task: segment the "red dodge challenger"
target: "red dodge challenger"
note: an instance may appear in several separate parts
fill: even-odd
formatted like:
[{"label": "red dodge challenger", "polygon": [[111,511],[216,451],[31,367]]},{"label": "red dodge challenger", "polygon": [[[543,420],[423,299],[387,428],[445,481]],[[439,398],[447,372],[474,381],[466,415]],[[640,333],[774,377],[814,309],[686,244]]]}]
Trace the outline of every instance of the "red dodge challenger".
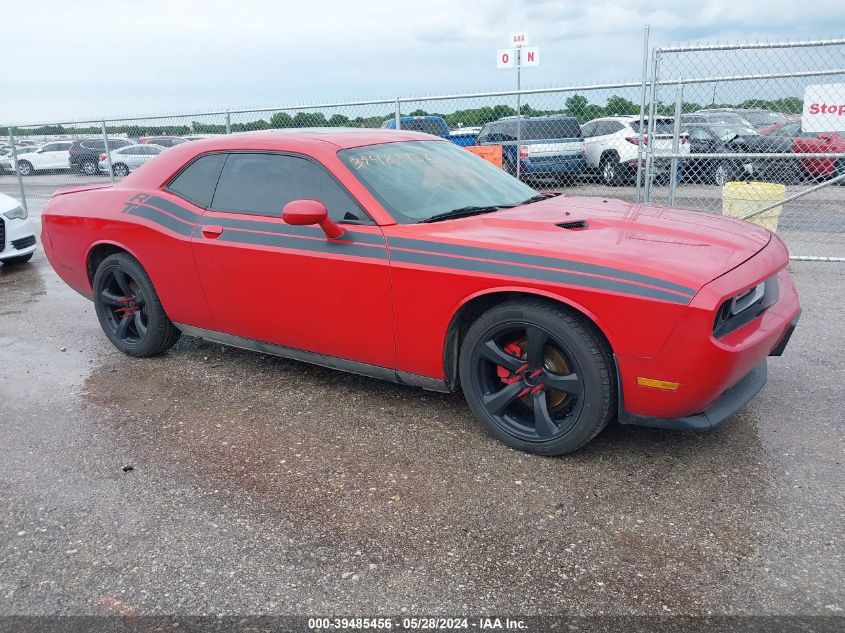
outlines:
[{"label": "red dodge challenger", "polygon": [[104,333],[119,350],[138,358],[163,353],[183,334],[437,391],[462,390],[475,416],[492,435],[514,448],[546,455],[569,453],[591,441],[614,416],[622,423],[692,430],[711,428],[739,410],[766,382],[766,357],[781,355],[800,315],[797,293],[787,270],[788,252],[779,237],[755,225],[698,212],[637,205],[617,200],[542,194],[452,143],[424,134],[393,130],[305,129],[230,135],[177,145],[114,185],[93,185],[56,192],[43,213],[43,245],[53,267],[69,285],[93,301]]}]

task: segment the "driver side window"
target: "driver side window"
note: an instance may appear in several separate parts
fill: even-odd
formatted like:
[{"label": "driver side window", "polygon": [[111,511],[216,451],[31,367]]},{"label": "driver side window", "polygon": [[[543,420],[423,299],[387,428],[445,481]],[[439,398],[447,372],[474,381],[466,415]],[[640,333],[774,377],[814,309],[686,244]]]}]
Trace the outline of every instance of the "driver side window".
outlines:
[{"label": "driver side window", "polygon": [[209,209],[216,211],[224,211],[273,217],[280,217],[285,204],[296,199],[318,199],[326,206],[329,216],[336,221],[371,223],[370,218],[334,178],[322,167],[307,159],[288,155],[253,153],[236,153],[228,155]]}]

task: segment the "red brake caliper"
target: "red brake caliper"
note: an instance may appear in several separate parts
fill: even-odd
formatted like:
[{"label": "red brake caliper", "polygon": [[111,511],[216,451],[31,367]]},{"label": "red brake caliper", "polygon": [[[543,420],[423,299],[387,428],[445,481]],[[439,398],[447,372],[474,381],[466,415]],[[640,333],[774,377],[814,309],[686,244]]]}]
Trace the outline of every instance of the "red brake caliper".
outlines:
[{"label": "red brake caliper", "polygon": [[[502,382],[507,385],[515,383],[522,380],[524,372],[528,369],[528,363],[525,363],[513,372],[502,366],[497,366],[497,374]],[[524,354],[522,349],[516,342],[511,342],[503,347],[504,351],[515,358],[519,358]],[[519,393],[517,397],[520,397],[528,393],[529,389],[527,387]]]},{"label": "red brake caliper", "polygon": [[[509,385],[522,380],[525,373],[529,368],[527,361],[513,372],[502,366],[497,366],[497,374],[503,383]],[[523,349],[515,342],[511,342],[504,346],[503,350],[507,353],[517,358],[523,357]],[[533,387],[527,386],[521,390],[517,397],[536,393],[544,389],[544,385],[540,384]],[[542,373],[542,369],[536,369],[529,377],[533,379]]]}]

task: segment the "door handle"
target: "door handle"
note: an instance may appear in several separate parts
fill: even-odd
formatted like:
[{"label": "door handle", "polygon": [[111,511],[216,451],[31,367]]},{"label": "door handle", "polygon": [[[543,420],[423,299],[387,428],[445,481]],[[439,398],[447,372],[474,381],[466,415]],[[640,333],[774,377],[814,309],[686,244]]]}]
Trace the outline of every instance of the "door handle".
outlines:
[{"label": "door handle", "polygon": [[201,229],[202,236],[210,239],[214,239],[219,238],[223,231],[223,226],[213,225],[204,225]]}]

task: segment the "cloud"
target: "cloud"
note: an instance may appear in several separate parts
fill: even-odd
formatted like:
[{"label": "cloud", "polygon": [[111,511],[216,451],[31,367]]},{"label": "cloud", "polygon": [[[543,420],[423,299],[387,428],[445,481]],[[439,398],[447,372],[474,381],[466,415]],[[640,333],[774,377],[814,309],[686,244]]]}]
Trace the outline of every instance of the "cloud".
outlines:
[{"label": "cloud", "polygon": [[407,3],[383,0],[353,3],[337,0],[298,3],[258,0],[238,2],[215,0],[76,0],[45,0],[35,3],[6,3],[3,23],[15,25],[3,33],[6,58],[26,62],[0,65],[0,122],[64,120],[75,118],[170,112],[412,95],[512,89],[514,73],[495,70],[495,50],[504,47],[510,30],[526,30],[542,51],[542,66],[523,73],[525,85],[546,86],[634,80],[639,79],[643,25],[651,24],[653,44],[695,40],[820,37],[842,34],[845,24],[840,0],[818,0],[811,4],[780,0],[717,0],[667,3],[663,0],[529,1],[477,0],[468,4],[447,0]]}]

